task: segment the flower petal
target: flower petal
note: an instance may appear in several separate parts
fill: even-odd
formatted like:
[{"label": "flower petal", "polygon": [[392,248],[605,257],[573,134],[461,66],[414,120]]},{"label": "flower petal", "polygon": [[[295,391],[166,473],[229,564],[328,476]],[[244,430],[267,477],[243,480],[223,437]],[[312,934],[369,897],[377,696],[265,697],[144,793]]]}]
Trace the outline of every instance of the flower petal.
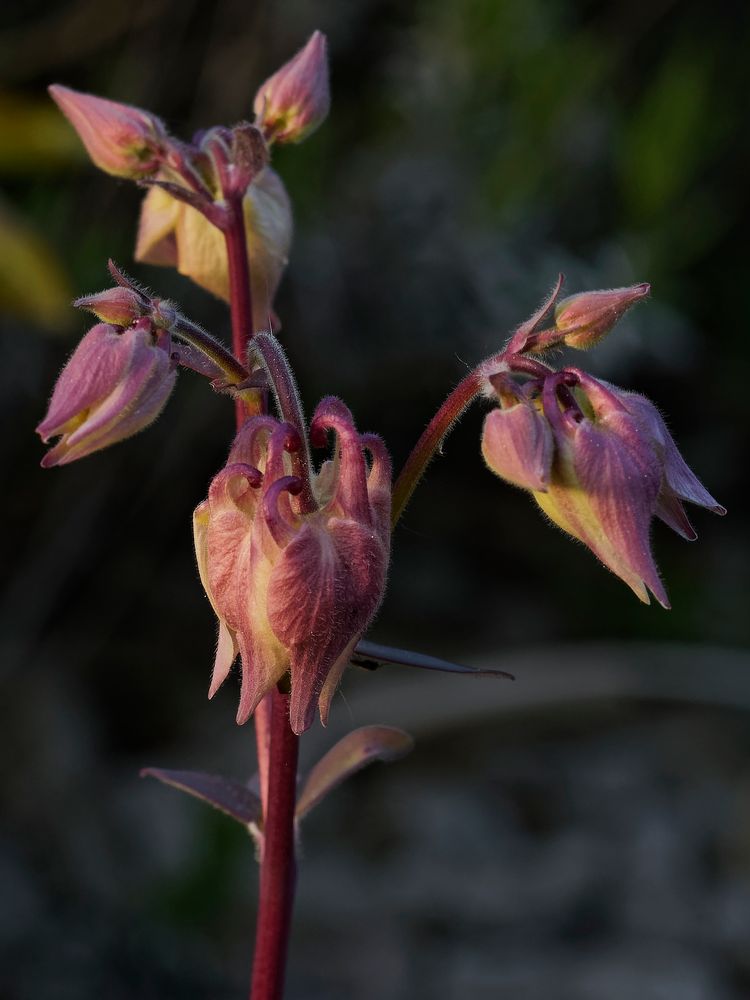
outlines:
[{"label": "flower petal", "polygon": [[482,454],[489,468],[503,479],[514,485],[534,491],[547,491],[553,455],[553,437],[548,423],[532,404],[522,402],[507,408],[492,410],[485,419],[482,435]]}]

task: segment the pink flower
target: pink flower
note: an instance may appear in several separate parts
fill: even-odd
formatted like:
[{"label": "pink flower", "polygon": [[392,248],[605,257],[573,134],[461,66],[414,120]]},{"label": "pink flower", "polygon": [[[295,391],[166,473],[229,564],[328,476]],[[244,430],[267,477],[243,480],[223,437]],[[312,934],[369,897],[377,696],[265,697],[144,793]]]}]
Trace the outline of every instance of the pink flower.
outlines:
[{"label": "pink flower", "polygon": [[554,444],[551,429],[540,410],[521,388],[505,373],[490,378],[503,407],[492,410],[485,419],[482,435],[482,453],[489,468],[499,476],[514,485],[534,491],[545,491],[549,484]]},{"label": "pink flower", "polygon": [[328,115],[330,104],[326,37],[319,31],[315,31],[303,49],[268,79],[259,89],[254,100],[256,123],[262,130],[268,142],[300,142],[318,128]]},{"label": "pink flower", "polygon": [[312,501],[306,511],[301,502],[302,480],[290,472],[308,459],[295,428],[267,416],[254,417],[238,432],[226,465],[211,482],[208,497],[194,512],[194,534],[200,577],[219,620],[219,639],[209,697],[222,685],[238,652],[242,660],[242,684],[237,721],[244,724],[265,694],[288,673],[291,685],[290,724],[297,734],[311,727],[317,703],[325,725],[331,699],[352,650],[374,616],[384,593],[390,541],[390,460],[382,441],[376,436],[358,434],[348,409],[338,400],[329,397],[319,404],[310,429],[312,444],[321,445],[330,429],[337,437],[336,454],[312,479]]},{"label": "pink flower", "polygon": [[655,515],[688,539],[696,538],[681,502],[687,500],[722,514],[726,512],[703,487],[681,457],[656,408],[644,397],[616,389],[576,369],[567,369],[515,387],[508,376],[500,376],[499,393],[504,407],[489,414],[484,425],[482,448],[489,467],[507,481],[529,489],[539,505],[554,523],[589,547],[605,566],[626,582],[641,600],[648,604],[650,591],[665,608],[670,606],[650,548],[650,524]]},{"label": "pink flower", "polygon": [[36,430],[45,443],[57,435],[61,439],[44,457],[41,464],[45,468],[69,463],[131,436],[152,423],[162,410],[175,382],[176,372],[170,356],[170,336],[164,331],[157,331],[148,319],[142,318],[126,329],[106,323],[98,323],[84,337],[59,375],[46,416]]},{"label": "pink flower", "polygon": [[159,166],[164,147],[168,137],[162,122],[149,112],[55,84],[49,87],[49,93],[75,129],[95,165],[109,174],[132,179],[140,179],[154,174]]}]

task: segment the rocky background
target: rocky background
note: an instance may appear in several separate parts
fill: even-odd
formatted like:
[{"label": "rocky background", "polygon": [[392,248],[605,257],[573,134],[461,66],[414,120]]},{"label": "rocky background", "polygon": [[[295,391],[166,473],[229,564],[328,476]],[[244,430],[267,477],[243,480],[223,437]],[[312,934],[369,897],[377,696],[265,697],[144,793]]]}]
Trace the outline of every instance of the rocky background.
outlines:
[{"label": "rocky background", "polygon": [[0,17],[0,319],[4,556],[0,616],[0,794],[0,996],[10,1000],[238,998],[246,994],[256,874],[247,836],[218,813],[136,776],[143,764],[214,769],[244,778],[253,771],[252,733],[233,726],[235,690],[205,702],[215,626],[192,562],[189,517],[227,451],[232,409],[185,373],[160,423],[136,439],[65,469],[42,472],[34,432],[59,367],[87,326],[68,301],[105,285],[108,255],[218,334],[228,330],[224,307],[171,272],[132,264],[139,191],[95,172],[43,90],[52,81],[151,108],[178,134],[249,115],[256,86],[318,27],[330,36],[333,97],[332,117],[311,140],[274,157],[295,201],[297,233],[277,307],[309,412],[322,393],[334,392],[351,404],[361,428],[382,432],[400,462],[447,390],[531,311],[561,269],[571,291],[651,280],[654,295],[585,361],[593,372],[657,400],[690,463],[731,513],[723,522],[698,512],[699,542],[690,546],[657,525],[653,543],[675,610],[643,607],[585,551],[548,526],[525,498],[485,472],[479,454],[480,407],[467,415],[428,474],[396,534],[389,593],[372,638],[514,672],[516,682],[425,676],[396,668],[347,676],[329,733],[317,728],[304,741],[307,762],[353,725],[380,722],[406,726],[418,739],[409,759],[359,775],[305,823],[289,1000],[477,998],[568,1000],[737,1000],[750,992],[750,656],[748,522],[744,514],[749,418],[745,372],[749,141],[746,120],[750,18],[745,4],[557,2],[553,0],[363,0],[35,2],[8,0]]}]

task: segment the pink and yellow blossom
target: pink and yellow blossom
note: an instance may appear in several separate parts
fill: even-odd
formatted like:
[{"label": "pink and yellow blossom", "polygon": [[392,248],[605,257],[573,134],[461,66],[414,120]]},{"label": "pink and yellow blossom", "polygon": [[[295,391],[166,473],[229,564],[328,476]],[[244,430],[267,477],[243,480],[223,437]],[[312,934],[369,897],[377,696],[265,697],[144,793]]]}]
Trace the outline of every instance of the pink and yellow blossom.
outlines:
[{"label": "pink and yellow blossom", "polygon": [[213,478],[207,498],[194,512],[194,538],[201,580],[219,620],[219,636],[210,696],[222,685],[238,652],[242,661],[242,682],[237,721],[244,724],[264,696],[288,673],[291,679],[290,724],[297,734],[311,727],[317,705],[325,725],[331,699],[355,645],[374,616],[384,592],[389,555],[391,475],[390,459],[382,442],[377,436],[359,434],[345,405],[328,397],[318,407],[309,429],[314,446],[323,444],[329,430],[337,436],[335,455],[312,479],[313,509],[303,511],[298,499],[303,484],[292,472],[294,454],[306,461],[302,442],[292,426],[263,415],[251,418],[237,434],[226,466]]}]

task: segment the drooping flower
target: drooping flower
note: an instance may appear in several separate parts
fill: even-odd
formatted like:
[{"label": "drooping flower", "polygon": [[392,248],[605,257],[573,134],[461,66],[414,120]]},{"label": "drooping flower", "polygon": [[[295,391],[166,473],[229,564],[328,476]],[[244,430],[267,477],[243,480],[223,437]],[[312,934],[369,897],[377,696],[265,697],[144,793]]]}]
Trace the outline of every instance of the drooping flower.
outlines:
[{"label": "drooping flower", "polygon": [[75,129],[95,165],[111,175],[139,180],[152,175],[158,170],[168,138],[164,124],[151,113],[135,107],[77,91],[57,84],[49,86],[49,93]]},{"label": "drooping flower", "polygon": [[503,409],[490,412],[484,425],[482,447],[488,466],[505,480],[529,489],[541,509],[562,529],[587,545],[606,567],[626,582],[641,600],[648,604],[650,591],[665,608],[670,605],[650,549],[650,527],[655,515],[688,539],[696,537],[681,505],[684,499],[723,514],[724,510],[705,490],[683,460],[655,407],[644,397],[616,389],[575,368],[549,374],[516,388],[513,400],[510,378],[503,376],[501,400]]},{"label": "drooping flower", "polygon": [[661,415],[655,405],[641,394],[619,390],[619,397],[628,411],[637,419],[646,430],[663,465],[663,476],[655,513],[662,521],[687,540],[695,540],[697,535],[687,516],[683,505],[684,501],[700,506],[720,515],[726,514],[726,510],[706,489],[684,460]]},{"label": "drooping flower", "polygon": [[305,510],[301,502],[302,480],[292,472],[308,459],[295,428],[267,416],[252,417],[237,434],[226,466],[213,478],[207,499],[194,512],[194,534],[200,577],[219,620],[219,638],[210,693],[211,697],[225,679],[238,652],[242,660],[242,684],[237,721],[244,724],[267,692],[289,672],[291,685],[290,724],[297,734],[311,726],[317,704],[325,725],[331,699],[354,646],[373,618],[383,596],[389,555],[391,468],[385,446],[377,436],[358,434],[348,409],[339,401],[328,397],[319,404],[309,431],[314,445],[322,444],[329,429],[337,435],[336,455],[312,479],[312,501]]},{"label": "drooping flower", "polygon": [[254,100],[254,108],[257,123],[269,142],[290,142],[297,143],[308,137],[327,117],[330,106],[326,36],[319,31],[315,31],[301,50],[260,86]]},{"label": "drooping flower", "polygon": [[55,436],[61,438],[42,459],[43,468],[66,464],[131,436],[152,423],[162,410],[175,383],[176,369],[171,357],[171,340],[168,331],[157,330],[152,322],[144,316],[126,329],[107,323],[98,323],[86,334],[61,372],[54,389],[46,416],[36,430],[45,443]]}]

